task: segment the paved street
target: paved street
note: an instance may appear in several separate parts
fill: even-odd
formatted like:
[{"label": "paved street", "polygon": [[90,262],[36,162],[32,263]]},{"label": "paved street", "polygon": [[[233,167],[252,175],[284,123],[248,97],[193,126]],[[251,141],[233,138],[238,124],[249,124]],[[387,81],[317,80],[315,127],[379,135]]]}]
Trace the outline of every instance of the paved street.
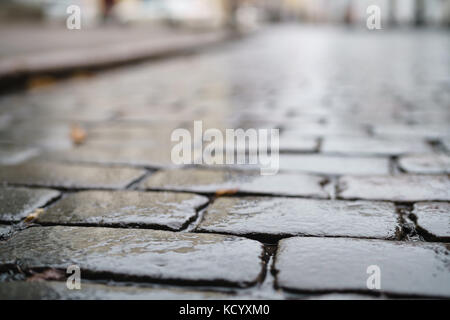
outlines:
[{"label": "paved street", "polygon": [[[265,28],[238,40],[226,42],[193,55],[174,57],[97,73],[91,77],[76,78],[0,97],[0,298],[105,299],[325,299],[418,297],[425,298],[450,298],[450,43],[449,31],[404,29],[371,31],[357,29],[282,25]],[[175,165],[171,159],[171,134],[177,127],[193,131],[194,121],[203,121],[203,129],[280,129],[279,174],[267,177],[252,165]],[[66,267],[77,264],[81,270],[81,290],[66,289]],[[369,289],[367,283],[369,266],[380,267],[381,289]]]}]

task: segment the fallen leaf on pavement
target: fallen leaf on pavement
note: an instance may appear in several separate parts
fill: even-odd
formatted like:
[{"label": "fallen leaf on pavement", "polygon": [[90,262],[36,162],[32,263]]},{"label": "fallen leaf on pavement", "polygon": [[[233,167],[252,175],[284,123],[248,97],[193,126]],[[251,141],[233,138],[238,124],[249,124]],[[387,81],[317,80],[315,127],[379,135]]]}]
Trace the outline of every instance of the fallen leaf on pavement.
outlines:
[{"label": "fallen leaf on pavement", "polygon": [[82,144],[85,140],[87,136],[86,130],[83,128],[77,125],[73,125],[75,126],[72,126],[70,134],[72,142],[76,145],[78,145]]},{"label": "fallen leaf on pavement", "polygon": [[29,222],[35,219],[43,212],[44,212],[44,209],[40,208],[37,209],[26,217],[25,220],[25,222]]},{"label": "fallen leaf on pavement", "polygon": [[233,195],[237,193],[239,189],[235,188],[233,189],[220,189],[216,190],[215,195],[217,197],[223,196],[226,195]]}]

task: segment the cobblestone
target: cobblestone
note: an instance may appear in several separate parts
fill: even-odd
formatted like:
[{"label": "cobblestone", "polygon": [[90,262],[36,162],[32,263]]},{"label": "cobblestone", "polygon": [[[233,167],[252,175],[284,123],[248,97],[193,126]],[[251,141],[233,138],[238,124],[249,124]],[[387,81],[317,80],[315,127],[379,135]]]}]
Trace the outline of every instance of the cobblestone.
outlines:
[{"label": "cobblestone", "polygon": [[170,157],[170,150],[167,145],[160,150],[160,152],[154,152],[154,148],[138,146],[121,146],[95,145],[93,146],[84,146],[70,150],[55,152],[48,154],[47,158],[53,161],[59,161],[75,163],[110,165],[119,165],[142,166],[159,168],[162,167],[173,167],[174,165]]},{"label": "cobblestone", "polygon": [[416,139],[400,139],[392,137],[382,139],[380,138],[357,138],[327,137],[322,144],[321,150],[326,153],[353,154],[386,155],[398,155],[407,153],[422,152],[430,152],[431,148],[423,141]]},{"label": "cobblestone", "polygon": [[70,165],[45,162],[27,163],[14,166],[0,167],[0,182],[5,183],[32,186],[57,187],[66,188],[109,188],[120,189],[124,188],[137,179],[144,175],[145,171],[136,169],[112,167],[111,168],[82,165]]},{"label": "cobblestone", "polygon": [[445,238],[447,242],[450,240],[450,203],[441,203],[425,202],[423,203],[415,203],[413,213],[415,217],[417,226],[424,230],[428,234],[435,238]]},{"label": "cobblestone", "polygon": [[228,299],[233,296],[225,294],[209,291],[197,291],[174,288],[152,288],[129,286],[115,286],[100,284],[83,283],[80,290],[68,290],[65,282],[48,281],[44,282],[26,282],[19,281],[15,282],[10,282],[0,283],[0,299],[5,300],[100,300],[187,300]]},{"label": "cobblestone", "polygon": [[181,170],[169,170],[157,172],[142,182],[141,188],[152,190],[171,190],[186,191],[206,193],[213,193],[220,192],[224,190],[233,190],[238,193],[264,194],[298,196],[305,196],[323,198],[329,197],[322,186],[327,180],[318,176],[295,174],[280,174],[269,176],[262,176],[257,172],[245,172],[221,170],[189,169]]},{"label": "cobblestone", "polygon": [[184,193],[145,192],[125,191],[86,191],[69,195],[51,207],[44,213],[39,216],[37,222],[43,224],[78,225],[116,226],[125,227],[133,226],[166,228],[174,230],[179,230],[197,216],[196,210],[205,205],[209,200],[205,197]]},{"label": "cobblestone", "polygon": [[[450,102],[448,31],[438,30],[394,30],[369,35],[359,30],[276,25],[213,50],[172,59],[154,61],[56,82],[49,86],[32,88],[0,97],[0,183],[3,188],[28,188],[38,193],[50,188],[58,189],[62,198],[51,200],[32,224],[14,221],[0,227],[0,270],[0,292],[35,297],[90,298],[172,298],[179,297],[206,298],[211,293],[233,292],[232,297],[281,298],[416,297],[449,297],[448,212],[450,181],[448,174]],[[260,176],[258,168],[247,165],[177,166],[171,160],[171,134],[175,128],[186,128],[193,138],[193,123],[201,119],[204,129],[280,129],[280,171],[274,176]],[[82,269],[82,286],[88,290],[61,294],[61,283],[11,283],[6,286],[3,282],[18,267],[25,272],[17,276],[27,278],[27,269],[64,268],[77,263]],[[381,296],[366,288],[367,266],[376,264],[381,268]],[[10,206],[8,198],[1,206],[27,208],[27,196]],[[74,139],[74,127],[86,134]],[[242,290],[230,286],[251,286]],[[25,209],[18,213],[23,220]]]},{"label": "cobblestone", "polygon": [[389,162],[387,158],[352,157],[346,157],[310,154],[312,155],[280,155],[280,171],[305,172],[334,175],[353,174],[389,174]]},{"label": "cobblestone", "polygon": [[38,208],[42,207],[60,195],[58,191],[46,189],[38,189],[16,188],[0,187],[0,221],[18,221],[24,218]]},{"label": "cobblestone", "polygon": [[401,157],[399,160],[399,166],[405,171],[410,173],[425,174],[446,174],[450,173],[450,156],[443,154],[423,154],[419,155],[413,155]]},{"label": "cobblestone", "polygon": [[370,274],[366,273],[367,268],[372,265],[379,266],[381,273],[381,287],[379,291],[392,294],[443,297],[450,297],[450,291],[449,246],[445,244],[429,243],[395,242],[391,241],[377,240],[318,238],[289,238],[281,241],[276,256],[277,285],[284,289],[299,291],[337,291],[370,292],[366,285],[367,280]]},{"label": "cobblestone", "polygon": [[450,201],[450,178],[446,176],[412,175],[398,175],[396,176],[345,176],[339,179],[339,189],[338,196],[345,199],[387,200],[401,202],[428,201],[434,200],[445,201]]},{"label": "cobblestone", "polygon": [[353,202],[325,200],[273,198],[263,198],[252,197],[248,198],[219,198],[208,208],[204,218],[197,230],[202,231],[225,233],[239,235],[267,237],[275,238],[300,235],[309,236],[357,237],[370,238],[395,239],[396,234],[399,230],[398,217],[392,204],[380,202],[367,202],[361,201]]},{"label": "cobblestone", "polygon": [[20,232],[7,241],[0,244],[0,261],[3,266],[13,266],[19,261],[22,269],[51,268],[61,268],[65,270],[69,265],[76,264],[83,270],[94,274],[105,275],[127,279],[139,278],[167,282],[175,281],[210,284],[225,284],[237,286],[246,286],[257,281],[262,271],[262,245],[255,241],[237,237],[228,236],[133,229],[70,227],[54,226],[56,227],[33,227]]},{"label": "cobblestone", "polygon": [[38,155],[39,150],[35,148],[25,147],[20,147],[8,145],[6,146],[0,144],[0,165],[11,165],[18,164],[25,161]]}]

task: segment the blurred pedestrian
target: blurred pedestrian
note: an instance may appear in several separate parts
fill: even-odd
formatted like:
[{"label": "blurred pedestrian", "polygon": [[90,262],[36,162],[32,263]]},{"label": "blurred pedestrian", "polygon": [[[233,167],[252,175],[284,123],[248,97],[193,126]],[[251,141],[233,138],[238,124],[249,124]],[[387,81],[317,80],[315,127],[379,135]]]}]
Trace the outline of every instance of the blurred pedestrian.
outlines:
[{"label": "blurred pedestrian", "polygon": [[102,11],[103,21],[106,22],[110,20],[112,15],[112,11],[116,1],[114,0],[102,0]]}]

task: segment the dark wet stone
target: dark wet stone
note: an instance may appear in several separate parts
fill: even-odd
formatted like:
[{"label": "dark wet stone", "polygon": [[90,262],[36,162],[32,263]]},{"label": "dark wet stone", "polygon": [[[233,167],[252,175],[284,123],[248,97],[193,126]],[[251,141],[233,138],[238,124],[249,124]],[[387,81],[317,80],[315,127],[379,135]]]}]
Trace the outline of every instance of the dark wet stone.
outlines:
[{"label": "dark wet stone", "polygon": [[403,138],[401,139],[393,137],[379,138],[353,137],[326,137],[322,143],[321,151],[327,153],[354,154],[385,155],[398,155],[407,153],[424,152],[428,152],[432,150],[423,140],[415,139],[407,139]]},{"label": "dark wet stone", "polygon": [[389,174],[389,162],[387,158],[352,157],[345,157],[310,154],[304,155],[280,155],[280,171],[286,171],[309,172],[313,173],[337,175],[349,174],[353,174],[357,175],[362,174]]},{"label": "dark wet stone", "polygon": [[287,290],[304,291],[371,291],[367,286],[367,280],[371,274],[366,273],[369,266],[375,265],[379,267],[381,272],[381,292],[403,295],[450,297],[450,249],[449,245],[434,243],[406,242],[375,240],[336,238],[319,238],[306,237],[281,240],[276,255],[275,269],[277,273],[277,285]]},{"label": "dark wet stone", "polygon": [[119,145],[102,146],[98,145],[89,146],[87,145],[74,149],[62,151],[54,152],[42,158],[59,161],[78,163],[116,165],[146,166],[149,167],[168,167],[175,166],[171,159],[171,152],[170,145],[160,146],[162,145],[157,145],[150,147]]},{"label": "dark wet stone", "polygon": [[299,235],[314,236],[341,236],[388,239],[395,239],[398,226],[398,218],[393,204],[382,202],[376,202],[358,201],[354,202],[325,200],[303,199],[244,197],[246,198],[220,198],[214,201],[213,205],[208,208],[202,221],[197,230],[202,231],[228,233],[238,235],[254,235],[274,237]]},{"label": "dark wet stone", "polygon": [[42,207],[60,195],[58,191],[46,189],[10,188],[12,187],[0,187],[0,221],[18,221],[24,218],[38,208]]},{"label": "dark wet stone", "polygon": [[401,157],[399,160],[399,165],[404,171],[412,173],[425,174],[443,174],[450,173],[450,156],[443,154],[424,154],[420,155],[412,155]]},{"label": "dark wet stone", "polygon": [[450,201],[450,178],[446,176],[410,175],[397,175],[395,176],[346,176],[339,179],[339,197],[346,199],[359,199],[378,200],[403,201],[428,201],[437,200]]},{"label": "dark wet stone", "polygon": [[208,202],[206,197],[185,193],[149,192],[121,191],[86,191],[68,195],[40,215],[37,222],[44,223],[76,225],[117,226],[136,226],[149,227],[153,226],[179,230],[197,216],[196,210]]},{"label": "dark wet stone", "polygon": [[287,195],[294,196],[305,196],[325,198],[328,196],[321,185],[327,180],[319,176],[295,174],[281,174],[261,176],[259,171],[255,172],[250,172],[223,170],[191,169],[181,169],[179,170],[172,170],[160,171],[152,175],[141,183],[141,188],[153,190],[176,190],[207,193],[214,193],[221,190],[234,190],[245,193]]},{"label": "dark wet stone", "polygon": [[193,283],[220,284],[243,286],[254,283],[260,276],[262,269],[261,259],[262,253],[262,246],[259,242],[239,237],[207,234],[183,233],[138,229],[79,227],[56,227],[33,227],[20,232],[7,241],[0,244],[0,260],[2,265],[11,265],[19,262],[22,269],[47,268],[60,268],[65,270],[69,265],[76,264],[83,270],[88,271],[93,274],[110,274],[122,278],[135,278],[159,281],[177,281]]},{"label": "dark wet stone", "polygon": [[229,299],[233,297],[232,295],[208,291],[197,291],[178,288],[151,288],[131,286],[117,286],[88,283],[84,283],[81,279],[81,289],[77,290],[69,290],[64,282],[49,281],[41,282],[29,282],[17,281],[0,283],[0,299],[5,300],[102,300],[190,300],[219,299]]},{"label": "dark wet stone", "polygon": [[25,161],[38,155],[39,154],[39,150],[35,148],[29,147],[21,147],[9,145],[4,145],[0,144],[0,165],[12,165],[21,163]]},{"label": "dark wet stone", "polygon": [[8,235],[11,231],[11,227],[6,225],[0,225],[0,240]]},{"label": "dark wet stone", "polygon": [[415,203],[414,206],[413,213],[417,219],[416,223],[419,227],[423,229],[434,237],[450,239],[450,203],[431,202]]},{"label": "dark wet stone", "polygon": [[75,165],[46,162],[34,162],[14,166],[0,167],[0,182],[12,184],[53,187],[74,188],[124,188],[137,179],[145,174],[145,170],[140,170],[128,168],[91,166],[87,165]]}]

